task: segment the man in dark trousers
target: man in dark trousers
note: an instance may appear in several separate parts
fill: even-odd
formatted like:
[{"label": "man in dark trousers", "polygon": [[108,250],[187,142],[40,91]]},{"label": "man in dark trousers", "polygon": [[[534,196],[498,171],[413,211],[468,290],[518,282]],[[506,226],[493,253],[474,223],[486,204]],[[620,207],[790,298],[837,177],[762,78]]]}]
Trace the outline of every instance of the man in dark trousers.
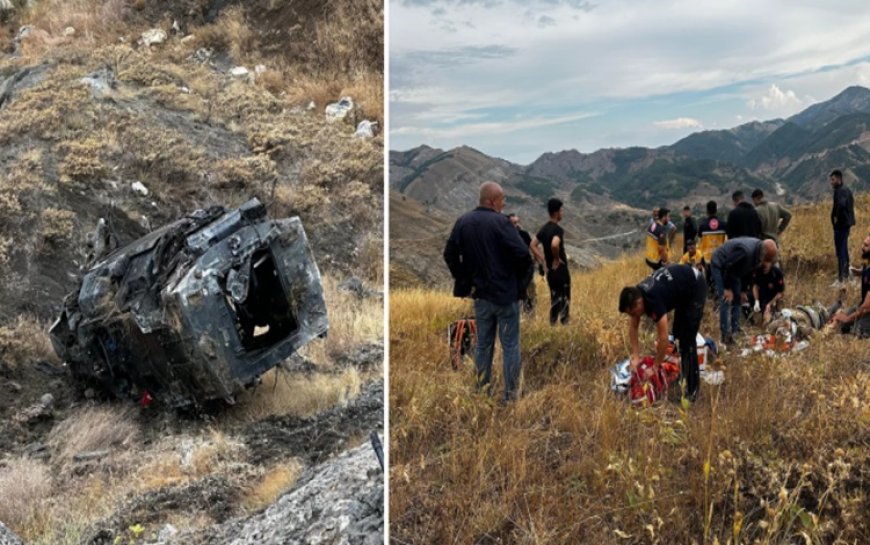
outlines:
[{"label": "man in dark trousers", "polygon": [[740,297],[742,280],[751,276],[752,272],[763,267],[769,267],[776,261],[777,249],[775,242],[751,237],[739,237],[727,241],[714,252],[711,263],[711,270],[719,301],[719,310],[721,341],[724,346],[732,345],[734,341],[733,335],[740,332]]},{"label": "man in dark trousers", "polygon": [[[530,313],[534,309],[536,291],[534,281],[534,265],[530,264],[529,269],[522,279],[521,284],[521,298],[524,312]],[[526,246],[531,248],[532,237],[527,231],[522,228],[519,217],[515,212],[507,215],[508,218],[517,231],[521,239]]]},{"label": "man in dark trousers", "polygon": [[831,218],[834,234],[835,249],[838,265],[838,278],[832,286],[840,286],[848,280],[849,274],[848,239],[851,227],[855,225],[854,202],[851,190],[844,185],[842,172],[834,169],[829,176],[831,185],[833,189],[833,203]]},{"label": "man in dark trousers", "polygon": [[490,385],[494,345],[497,330],[503,351],[505,402],[516,399],[520,372],[519,316],[520,281],[531,264],[528,246],[524,244],[508,218],[501,214],[505,201],[504,191],[496,182],[486,182],[480,186],[479,207],[457,219],[444,250],[444,258],[455,281],[454,295],[460,297],[471,296],[474,300],[475,315],[477,330],[477,344],[475,358],[478,388]]},{"label": "man in dark trousers", "polygon": [[548,202],[547,207],[550,219],[539,231],[532,242],[531,249],[539,262],[543,262],[547,271],[546,276],[551,295],[550,324],[555,325],[558,319],[563,325],[569,321],[569,312],[571,283],[564,243],[564,231],[559,224],[563,216],[563,204],[561,200],[552,197]]},{"label": "man in dark trousers", "polygon": [[681,361],[681,374],[686,380],[686,397],[691,401],[696,401],[699,385],[699,371],[696,338],[703,315],[707,289],[704,277],[697,269],[686,265],[668,265],[657,270],[635,287],[625,287],[620,294],[619,311],[630,316],[629,328],[630,354],[631,368],[635,369],[640,361],[638,333],[640,319],[645,313],[656,325],[656,353],[653,365],[656,373],[664,359],[668,345],[668,312],[675,309],[673,332],[679,346]]},{"label": "man in dark trousers", "polygon": [[682,216],[684,220],[683,227],[683,255],[688,251],[688,243],[696,238],[698,234],[698,226],[693,217],[692,216],[691,208],[688,206],[684,206],[682,212]]},{"label": "man in dark trousers", "polygon": [[726,227],[727,238],[730,239],[741,237],[748,237],[761,238],[762,234],[762,226],[760,218],[753,205],[745,201],[744,194],[741,190],[737,190],[732,194],[732,198],[735,208],[730,211],[727,218]]}]

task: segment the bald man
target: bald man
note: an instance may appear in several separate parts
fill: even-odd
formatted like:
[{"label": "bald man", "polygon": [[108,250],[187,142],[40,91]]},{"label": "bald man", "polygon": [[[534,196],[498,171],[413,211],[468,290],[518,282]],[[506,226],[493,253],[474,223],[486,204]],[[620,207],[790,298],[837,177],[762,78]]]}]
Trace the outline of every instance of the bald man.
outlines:
[{"label": "bald man", "polygon": [[724,346],[733,345],[734,335],[740,332],[740,306],[741,284],[744,278],[748,278],[755,270],[769,271],[776,261],[777,253],[776,243],[771,240],[762,240],[752,237],[738,237],[727,241],[714,251],[711,261],[711,272],[720,302],[719,308],[721,341]]},{"label": "bald man", "polygon": [[505,388],[504,397],[505,402],[516,399],[520,369],[519,310],[523,277],[531,265],[530,251],[508,218],[501,214],[505,203],[503,187],[494,182],[486,182],[480,186],[479,206],[458,219],[454,226],[444,251],[444,258],[454,279],[454,296],[473,297],[477,330],[477,344],[475,356],[478,389],[486,387],[490,393],[491,372],[496,330],[502,344]]}]

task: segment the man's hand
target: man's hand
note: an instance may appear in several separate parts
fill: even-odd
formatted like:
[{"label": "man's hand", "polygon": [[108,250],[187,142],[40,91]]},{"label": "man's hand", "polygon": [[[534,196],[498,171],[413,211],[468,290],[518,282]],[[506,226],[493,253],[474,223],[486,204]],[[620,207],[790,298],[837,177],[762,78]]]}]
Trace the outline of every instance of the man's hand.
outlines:
[{"label": "man's hand", "polygon": [[723,298],[726,303],[732,303],[733,299],[733,291],[729,289],[725,289],[723,294]]},{"label": "man's hand", "polygon": [[844,312],[842,310],[838,310],[834,315],[831,320],[832,322],[843,323],[848,323],[848,315]]},{"label": "man's hand", "polygon": [[[761,311],[760,304],[760,303],[757,299],[754,304],[753,311],[757,313]],[[766,309],[769,309],[769,305],[768,306],[767,304]]]},{"label": "man's hand", "polygon": [[637,355],[632,355],[630,358],[630,367],[632,371],[635,371],[639,365],[641,361],[641,358]]}]

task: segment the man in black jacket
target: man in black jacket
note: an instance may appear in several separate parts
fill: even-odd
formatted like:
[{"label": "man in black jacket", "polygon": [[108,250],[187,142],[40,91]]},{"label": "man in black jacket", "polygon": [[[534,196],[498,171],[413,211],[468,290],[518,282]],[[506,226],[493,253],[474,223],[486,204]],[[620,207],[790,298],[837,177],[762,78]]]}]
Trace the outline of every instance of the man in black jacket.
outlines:
[{"label": "man in black jacket", "polygon": [[740,332],[740,297],[742,280],[749,277],[753,271],[763,267],[766,271],[776,262],[777,250],[775,242],[749,237],[739,237],[727,241],[713,253],[711,268],[713,278],[720,301],[719,309],[721,341],[723,345],[734,344],[733,334]]},{"label": "man in black jacket", "polygon": [[504,191],[496,182],[486,182],[480,186],[479,206],[458,219],[446,244],[444,258],[455,280],[454,295],[461,297],[469,296],[473,297],[478,337],[475,358],[478,388],[490,385],[492,363],[496,332],[498,330],[503,353],[505,391],[503,400],[508,401],[516,398],[520,371],[519,316],[520,279],[531,265],[529,250],[508,218],[501,214],[505,201]]},{"label": "man in black jacket", "polygon": [[732,194],[732,198],[735,208],[729,212],[726,223],[726,232],[728,239],[743,237],[748,237],[761,238],[762,232],[762,224],[759,216],[752,205],[744,200],[744,194],[741,190],[737,190]]},{"label": "man in black jacket", "polygon": [[829,176],[831,185],[834,190],[831,217],[834,233],[835,248],[838,265],[838,280],[832,285],[839,286],[848,280],[849,274],[848,239],[851,227],[855,225],[854,202],[851,190],[844,186],[842,172],[834,169]]}]

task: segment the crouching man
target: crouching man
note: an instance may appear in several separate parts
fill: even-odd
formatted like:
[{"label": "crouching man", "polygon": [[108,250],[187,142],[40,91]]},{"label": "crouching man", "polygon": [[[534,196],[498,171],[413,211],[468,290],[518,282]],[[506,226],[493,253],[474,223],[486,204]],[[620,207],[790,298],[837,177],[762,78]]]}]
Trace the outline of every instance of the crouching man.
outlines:
[{"label": "crouching man", "polygon": [[619,311],[630,316],[629,326],[630,356],[631,366],[634,370],[641,361],[639,349],[638,330],[641,316],[646,315],[656,324],[656,351],[653,370],[647,370],[647,378],[658,371],[665,357],[668,346],[668,311],[675,310],[673,333],[678,344],[681,360],[681,375],[686,379],[686,397],[693,402],[697,399],[700,378],[696,340],[702,318],[707,290],[705,278],[697,269],[687,265],[670,265],[659,269],[636,286],[625,287],[620,294]]},{"label": "crouching man", "polygon": [[834,306],[830,322],[838,326],[842,333],[851,333],[861,338],[870,338],[870,233],[863,240],[862,250],[863,265],[861,269],[851,268],[852,275],[861,276],[861,300],[859,304],[846,311],[839,309],[839,304]]}]

